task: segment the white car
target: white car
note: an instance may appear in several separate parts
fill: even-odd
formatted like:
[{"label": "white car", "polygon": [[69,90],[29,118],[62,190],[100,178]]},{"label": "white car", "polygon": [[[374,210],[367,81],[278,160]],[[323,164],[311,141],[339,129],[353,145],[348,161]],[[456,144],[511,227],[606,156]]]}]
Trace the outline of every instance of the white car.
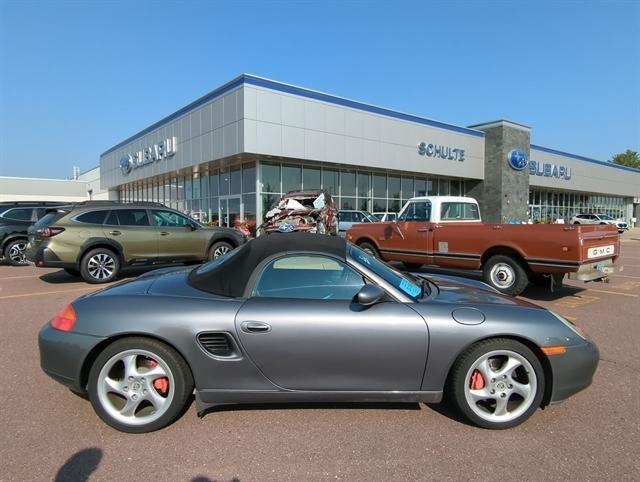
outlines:
[{"label": "white car", "polygon": [[393,221],[397,220],[397,213],[391,212],[373,212],[372,215],[377,218],[382,222]]},{"label": "white car", "polygon": [[571,219],[571,224],[605,224],[614,225],[618,228],[619,234],[629,229],[628,224],[621,219],[615,219],[610,216],[606,214],[575,214]]}]

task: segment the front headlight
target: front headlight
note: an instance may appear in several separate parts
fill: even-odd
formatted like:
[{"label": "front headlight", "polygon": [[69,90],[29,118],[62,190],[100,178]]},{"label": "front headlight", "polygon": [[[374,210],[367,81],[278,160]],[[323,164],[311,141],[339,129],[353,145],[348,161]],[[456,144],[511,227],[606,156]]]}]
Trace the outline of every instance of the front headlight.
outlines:
[{"label": "front headlight", "polygon": [[548,309],[549,312],[566,326],[577,335],[581,338],[586,340],[587,336],[585,332],[579,327],[577,325],[558,314]]}]

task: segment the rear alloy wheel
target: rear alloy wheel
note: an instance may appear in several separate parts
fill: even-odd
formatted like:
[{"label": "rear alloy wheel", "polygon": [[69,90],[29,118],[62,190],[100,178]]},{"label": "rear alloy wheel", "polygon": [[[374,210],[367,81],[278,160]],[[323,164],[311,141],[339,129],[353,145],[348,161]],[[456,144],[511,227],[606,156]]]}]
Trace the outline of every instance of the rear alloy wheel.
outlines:
[{"label": "rear alloy wheel", "polygon": [[492,429],[505,429],[519,425],[529,418],[541,404],[544,391],[544,375],[541,364],[535,354],[527,347],[521,343],[510,339],[493,339],[479,342],[463,353],[454,366],[448,383],[448,394],[461,413],[472,422],[480,427]]},{"label": "rear alloy wheel", "polygon": [[211,246],[208,257],[210,261],[217,259],[222,256],[234,249],[234,248],[230,243],[223,241],[218,241]]},{"label": "rear alloy wheel", "polygon": [[5,257],[10,264],[14,266],[24,266],[28,264],[26,260],[26,253],[27,241],[23,239],[19,239],[11,242],[6,246],[5,251]]},{"label": "rear alloy wheel", "polygon": [[160,429],[172,423],[184,412],[193,390],[193,379],[187,364],[177,352],[168,346],[158,341],[144,338],[126,338],[117,341],[107,347],[97,358],[90,370],[88,388],[89,398],[94,409],[101,419],[111,426],[121,431],[131,433],[145,433]]},{"label": "rear alloy wheel", "polygon": [[88,252],[82,259],[80,268],[80,274],[85,281],[92,284],[105,283],[112,281],[117,277],[120,269],[120,262],[118,256],[110,250],[105,248],[98,248]]},{"label": "rear alloy wheel", "polygon": [[525,289],[528,284],[528,277],[526,272],[519,262],[509,256],[503,255],[493,255],[485,264],[483,268],[483,281],[501,292],[514,296],[519,295]]}]

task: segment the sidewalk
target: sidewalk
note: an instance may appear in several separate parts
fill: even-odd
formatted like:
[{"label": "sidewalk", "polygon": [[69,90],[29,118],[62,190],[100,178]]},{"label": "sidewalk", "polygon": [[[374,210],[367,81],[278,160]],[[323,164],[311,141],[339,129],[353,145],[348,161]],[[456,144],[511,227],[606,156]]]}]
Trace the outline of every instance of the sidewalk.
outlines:
[{"label": "sidewalk", "polygon": [[636,227],[630,229],[621,235],[621,240],[624,241],[640,241],[640,227]]}]

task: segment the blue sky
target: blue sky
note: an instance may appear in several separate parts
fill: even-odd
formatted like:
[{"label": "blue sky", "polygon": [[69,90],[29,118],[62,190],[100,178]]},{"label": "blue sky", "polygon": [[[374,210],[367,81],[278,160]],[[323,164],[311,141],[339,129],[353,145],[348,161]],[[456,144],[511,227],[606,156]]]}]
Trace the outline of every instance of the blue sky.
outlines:
[{"label": "blue sky", "polygon": [[254,74],[459,125],[506,118],[532,126],[532,143],[603,160],[629,148],[640,151],[640,1],[611,2],[410,2],[406,1],[238,2],[74,2],[1,0],[0,5],[0,175],[48,177],[69,177],[73,164],[85,169],[98,165],[99,153],[243,72]]}]

